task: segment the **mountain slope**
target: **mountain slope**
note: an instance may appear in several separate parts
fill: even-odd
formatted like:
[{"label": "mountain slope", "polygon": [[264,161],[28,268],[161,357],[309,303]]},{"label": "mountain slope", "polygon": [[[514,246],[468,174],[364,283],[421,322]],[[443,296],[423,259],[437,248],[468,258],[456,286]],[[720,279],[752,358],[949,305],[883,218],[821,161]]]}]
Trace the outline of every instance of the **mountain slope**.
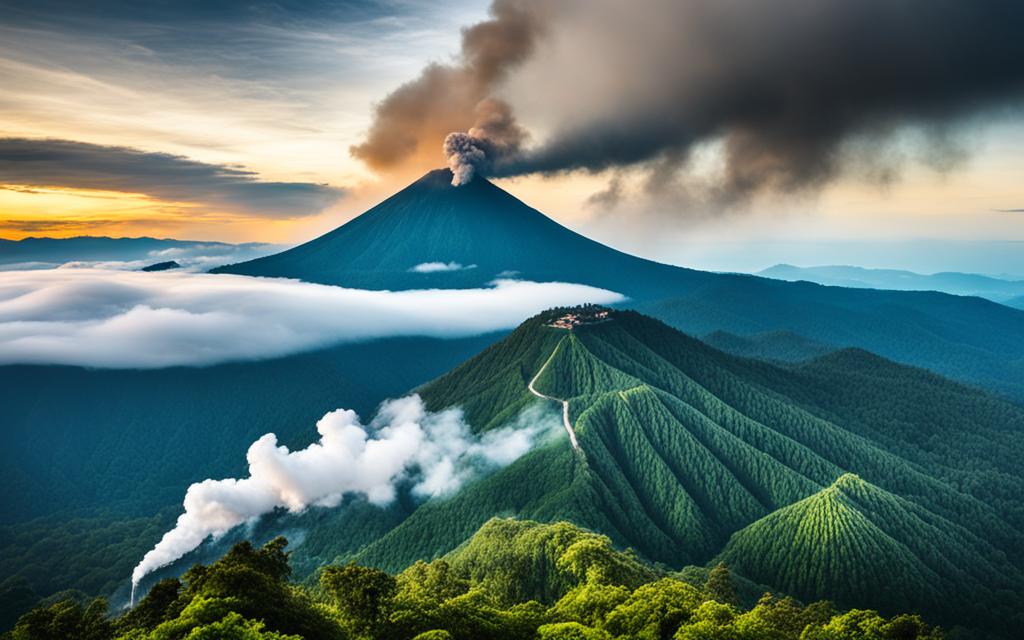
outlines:
[{"label": "mountain slope", "polygon": [[748,578],[768,583],[807,601],[820,596],[832,599],[840,606],[875,606],[888,612],[908,605],[937,611],[948,600],[983,595],[992,600],[1000,589],[1013,589],[1021,583],[1020,573],[999,562],[995,551],[976,536],[910,502],[870,484],[851,474],[845,474],[830,486],[809,497],[770,514],[736,533],[718,558]]},{"label": "mountain slope", "polygon": [[[601,286],[648,297],[675,283],[706,278],[706,274],[655,263],[618,252],[567,229],[486,180],[478,179],[459,187],[451,186],[451,173],[446,169],[432,172],[351,221],[321,237],[281,253],[213,270],[223,273],[297,278],[313,282],[371,289],[398,289],[481,286],[504,274],[536,281],[601,282]],[[434,263],[452,266],[436,270],[414,271],[415,267]],[[647,277],[641,282],[635,277],[642,272]]]},{"label": "mountain slope", "polygon": [[818,343],[789,331],[766,332],[749,336],[741,336],[722,331],[715,331],[700,338],[708,345],[737,356],[782,362],[798,362],[821,356],[836,349],[824,344]]},{"label": "mountain slope", "polygon": [[[712,561],[739,531],[824,491],[847,472],[857,473],[886,497],[857,494],[858,508],[834,513],[836,525],[870,529],[875,550],[904,563],[892,579],[911,607],[941,613],[933,583],[963,582],[963,589],[982,599],[1004,584],[1020,592],[1024,481],[1024,410],[977,391],[858,351],[842,351],[798,366],[780,366],[730,356],[635,312],[612,312],[609,320],[565,330],[548,325],[566,309],[532,318],[508,337],[419,391],[433,410],[460,404],[478,432],[495,428],[515,418],[525,408],[538,405],[558,417],[560,403],[531,395],[526,384],[537,375],[535,388],[549,398],[566,401],[581,450],[574,451],[563,432],[499,472],[471,484],[450,498],[426,502],[378,541],[352,545],[343,519],[333,520],[328,529],[315,532],[321,560],[352,557],[393,570],[447,553],[496,514],[549,522],[564,520],[609,536],[616,544],[673,567]],[[864,580],[842,594],[853,602],[872,597]],[[931,531],[926,548],[913,541],[916,532]],[[889,511],[910,515],[879,520],[875,514]],[[812,500],[814,513],[834,514]],[[792,589],[801,593],[818,587],[812,583]],[[857,493],[842,484],[843,496]]]},{"label": "mountain slope", "polygon": [[[236,476],[245,472],[245,449],[260,435],[274,431],[288,447],[304,447],[315,435],[312,425],[327,412],[345,406],[367,417],[384,398],[397,397],[495,341],[494,334],[461,339],[398,338],[335,347],[289,357],[200,368],[186,367],[152,370],[92,370],[74,367],[38,366],[0,366],[0,385],[4,390],[0,411],[0,483],[6,488],[0,514],[0,609],[25,590],[30,601],[70,587],[108,595],[126,587],[131,568],[172,523],[186,486],[210,477]],[[375,527],[395,524],[374,508],[369,538],[383,533]]]},{"label": "mountain slope", "polygon": [[629,305],[696,336],[720,330],[742,335],[788,331],[825,345],[861,347],[902,362],[917,365],[1024,400],[1024,312],[984,300],[929,292],[907,292],[841,288],[731,274],[715,274],[661,264],[622,253],[570,231],[481,177],[461,187],[453,187],[448,169],[430,173],[358,217],[323,236],[279,254],[219,268],[215,272],[294,278],[333,285],[379,289],[483,286],[499,277],[582,283],[614,290],[631,297]]}]

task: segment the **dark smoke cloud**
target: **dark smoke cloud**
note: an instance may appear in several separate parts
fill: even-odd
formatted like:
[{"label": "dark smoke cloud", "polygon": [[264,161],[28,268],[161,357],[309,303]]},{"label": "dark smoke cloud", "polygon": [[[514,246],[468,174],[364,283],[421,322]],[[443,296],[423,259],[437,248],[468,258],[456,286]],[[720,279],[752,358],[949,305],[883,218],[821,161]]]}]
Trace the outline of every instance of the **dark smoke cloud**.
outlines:
[{"label": "dark smoke cloud", "polygon": [[[730,200],[763,191],[791,192],[819,186],[839,175],[852,162],[880,163],[879,176],[892,177],[891,154],[863,152],[863,148],[883,150],[904,127],[916,127],[939,143],[925,146],[925,163],[945,170],[959,157],[944,134],[968,117],[1015,105],[1024,90],[1024,3],[999,0],[791,0],[648,0],[631,4],[615,0],[497,1],[492,7],[493,19],[465,31],[460,64],[428,67],[420,78],[398,89],[381,104],[366,143],[352,151],[377,169],[388,169],[439,148],[447,133],[480,127],[476,106],[488,98],[503,106],[496,131],[513,131],[512,141],[488,152],[484,170],[496,176],[639,167],[649,172],[652,181],[667,180],[691,168],[694,149],[703,143],[717,143],[724,163],[714,176],[713,191]],[[524,149],[525,135],[508,103],[547,134],[538,145]],[[487,141],[490,134],[478,131],[469,135]],[[851,146],[860,151],[851,162]]]}]

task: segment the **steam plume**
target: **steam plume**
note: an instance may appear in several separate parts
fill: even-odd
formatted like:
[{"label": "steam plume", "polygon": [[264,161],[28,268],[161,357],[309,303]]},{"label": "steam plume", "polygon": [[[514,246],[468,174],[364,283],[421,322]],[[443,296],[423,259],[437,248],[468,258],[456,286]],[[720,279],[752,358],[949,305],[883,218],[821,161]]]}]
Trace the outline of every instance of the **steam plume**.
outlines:
[{"label": "steam plume", "polygon": [[[495,0],[491,18],[464,31],[461,59],[454,65],[434,65],[384,99],[365,143],[352,151],[375,169],[389,170],[409,162],[432,167],[434,158],[419,153],[436,148],[450,131],[466,132],[487,158],[482,166],[473,159],[465,173],[485,171],[497,176],[581,170],[595,172],[632,166],[648,173],[653,190],[693,170],[693,150],[704,143],[716,148],[723,165],[711,177],[711,191],[734,201],[762,191],[790,192],[817,187],[852,169],[879,176],[896,176],[902,149],[892,147],[895,133],[910,129],[921,133],[926,143],[912,146],[910,156],[944,169],[963,155],[950,148],[948,134],[962,124],[1020,105],[1024,91],[1024,3],[995,0],[780,0],[769,3],[758,0],[644,0],[638,4],[609,0]],[[526,149],[517,113],[546,134],[540,143]],[[477,107],[489,100],[502,125],[487,131]],[[516,133],[493,150],[489,148],[505,129]]]},{"label": "steam plume", "polygon": [[427,411],[418,394],[384,402],[368,429],[361,424],[357,413],[342,408],[326,414],[316,424],[320,440],[294,453],[278,443],[275,435],[269,432],[254,442],[247,451],[248,478],[209,479],[190,485],[184,499],[184,511],[173,528],[143,558],[132,573],[133,593],[140,580],[154,570],[173,563],[200,545],[208,536],[219,537],[235,527],[279,508],[298,513],[310,506],[335,507],[346,494],[361,494],[374,504],[384,505],[394,500],[398,483],[411,480],[414,494],[425,497],[445,495],[457,489],[480,468],[507,465],[528,451],[543,432],[556,432],[561,428],[556,418],[534,407],[524,412],[513,425],[474,437],[458,408],[435,413]]}]

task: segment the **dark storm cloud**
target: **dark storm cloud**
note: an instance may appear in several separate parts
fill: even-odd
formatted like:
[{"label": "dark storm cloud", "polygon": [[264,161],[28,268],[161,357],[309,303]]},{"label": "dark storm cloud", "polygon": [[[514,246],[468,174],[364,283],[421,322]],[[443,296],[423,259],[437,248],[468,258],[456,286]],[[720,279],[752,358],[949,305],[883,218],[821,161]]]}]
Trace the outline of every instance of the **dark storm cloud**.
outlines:
[{"label": "dark storm cloud", "polygon": [[[421,148],[439,149],[447,128],[464,131],[475,125],[474,102],[506,94],[508,101],[539,117],[548,133],[539,145],[523,150],[518,145],[487,159],[491,174],[501,176],[641,166],[668,177],[690,165],[695,146],[711,140],[720,143],[725,162],[713,190],[727,198],[739,198],[761,190],[792,191],[818,186],[839,175],[850,161],[849,143],[857,144],[857,163],[885,165],[892,160],[879,152],[903,126],[919,127],[926,139],[923,162],[944,170],[957,157],[947,134],[966,118],[1016,104],[1024,88],[1024,3],[1001,0],[689,0],[647,0],[630,4],[614,0],[498,1],[494,5],[494,19],[471,28],[502,34],[499,47],[487,48],[489,74],[477,74],[472,42],[464,37],[463,58],[455,65],[429,67],[420,78],[396,90],[381,105],[366,143],[355,152],[378,169],[398,164]],[[893,168],[884,165],[876,174],[890,176]],[[374,155],[363,151],[380,147],[389,153]]]},{"label": "dark storm cloud", "polygon": [[203,163],[180,156],[64,140],[40,139],[0,138],[0,184],[31,188],[54,187],[140,193],[165,201],[193,203],[234,212],[273,218],[287,218],[318,214],[345,194],[342,189],[323,184],[261,181],[255,173],[233,166]]}]

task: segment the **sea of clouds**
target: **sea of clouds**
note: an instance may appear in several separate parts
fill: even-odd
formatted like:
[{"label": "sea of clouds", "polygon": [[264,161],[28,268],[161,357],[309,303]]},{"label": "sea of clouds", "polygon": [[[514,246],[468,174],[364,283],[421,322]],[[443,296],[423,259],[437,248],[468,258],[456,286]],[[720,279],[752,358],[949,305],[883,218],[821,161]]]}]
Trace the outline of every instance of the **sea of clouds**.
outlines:
[{"label": "sea of clouds", "polygon": [[619,293],[578,284],[499,280],[484,288],[416,290],[395,292],[349,289],[289,280],[231,275],[172,272],[151,273],[92,268],[0,271],[0,364],[59,364],[106,368],[157,368],[180,365],[209,365],[228,361],[272,358],[340,343],[398,336],[459,337],[512,328],[528,317],[550,307],[588,303],[608,304],[623,300]]}]

